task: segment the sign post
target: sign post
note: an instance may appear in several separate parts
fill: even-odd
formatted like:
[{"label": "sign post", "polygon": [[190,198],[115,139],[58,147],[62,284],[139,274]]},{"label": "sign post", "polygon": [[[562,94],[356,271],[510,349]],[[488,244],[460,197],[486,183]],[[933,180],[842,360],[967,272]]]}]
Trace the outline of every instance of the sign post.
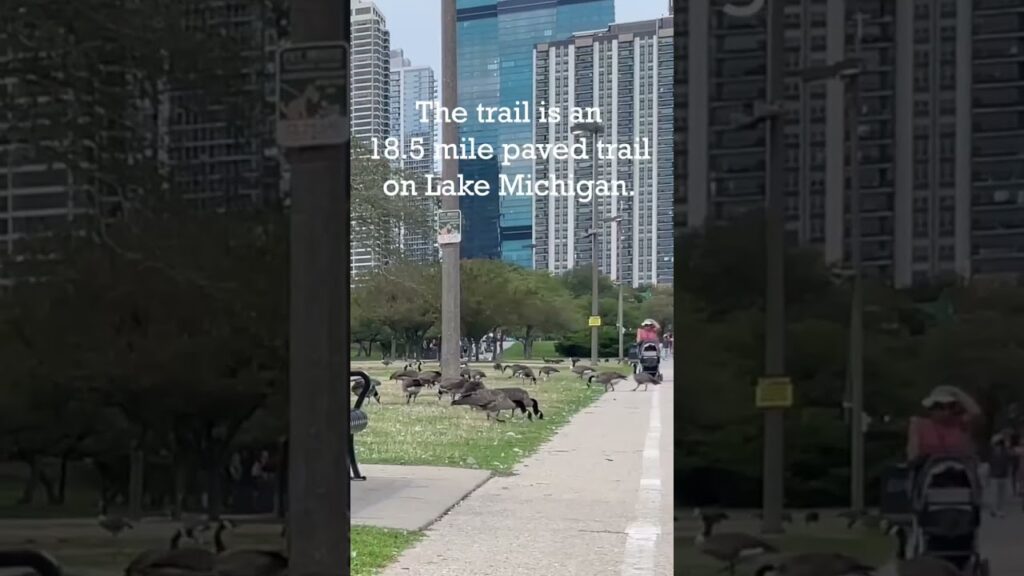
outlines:
[{"label": "sign post", "polygon": [[348,109],[349,46],[344,41],[300,44],[284,47],[278,52],[277,115],[277,137],[279,145],[284,148],[295,148],[329,146],[338,146],[348,143],[350,136]]},{"label": "sign post", "polygon": [[763,377],[758,380],[756,391],[755,400],[757,408],[766,409],[775,408],[779,409],[792,407],[793,403],[793,388],[791,380],[787,377]]},{"label": "sign post", "polygon": [[590,316],[588,319],[588,327],[600,327],[602,324],[602,320],[600,316]]},{"label": "sign post", "polygon": [[462,222],[461,210],[442,210],[438,212],[438,244],[442,245],[447,244],[457,244],[461,242]]}]

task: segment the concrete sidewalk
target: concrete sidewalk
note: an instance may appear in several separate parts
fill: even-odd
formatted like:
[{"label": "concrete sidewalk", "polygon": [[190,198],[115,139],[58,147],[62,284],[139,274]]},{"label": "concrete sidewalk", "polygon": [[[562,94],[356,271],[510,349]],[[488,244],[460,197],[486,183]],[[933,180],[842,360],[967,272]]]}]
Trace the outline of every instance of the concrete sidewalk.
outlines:
[{"label": "concrete sidewalk", "polygon": [[993,518],[987,514],[983,517],[979,544],[981,556],[990,561],[991,576],[1018,576],[1024,573],[1024,518],[1024,513],[1020,499],[1014,498],[1006,509],[1006,516],[1002,518]]},{"label": "concrete sidewalk", "polygon": [[488,480],[491,475],[490,471],[439,467],[382,465],[362,465],[361,470],[368,480],[351,483],[352,509],[352,524],[368,525],[386,528],[417,531],[425,529]]},{"label": "concrete sidewalk", "polygon": [[517,468],[513,476],[492,478],[426,532],[426,537],[384,572],[384,576],[516,576],[544,574],[667,576],[672,574],[672,370],[665,361],[666,383],[645,392],[631,392],[632,385],[622,385],[574,418],[557,436]]}]

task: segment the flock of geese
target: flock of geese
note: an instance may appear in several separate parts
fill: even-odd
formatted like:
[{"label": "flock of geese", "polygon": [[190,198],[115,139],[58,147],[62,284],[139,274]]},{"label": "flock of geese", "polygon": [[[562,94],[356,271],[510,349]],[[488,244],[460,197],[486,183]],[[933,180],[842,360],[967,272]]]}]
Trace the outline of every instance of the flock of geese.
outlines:
[{"label": "flock of geese", "polygon": [[[279,551],[252,549],[227,549],[223,539],[224,530],[236,527],[230,520],[222,519],[214,524],[205,520],[196,520],[185,523],[173,533],[167,549],[152,549],[141,552],[129,563],[124,572],[124,576],[286,576],[288,568],[288,557]],[[98,523],[101,528],[116,537],[124,531],[135,528],[129,521],[116,516],[101,516]],[[212,530],[214,550],[204,547],[203,534]],[[182,546],[183,538],[197,542],[200,546]]]},{"label": "flock of geese", "polygon": [[[530,419],[534,416],[542,418],[537,402],[524,388],[501,388],[489,389],[483,383],[488,374],[482,370],[471,368],[464,362],[458,377],[444,377],[439,370],[423,370],[422,361],[407,361],[403,368],[392,373],[388,379],[398,383],[407,404],[415,402],[424,389],[436,389],[439,401],[446,395],[450,396],[453,405],[469,405],[485,411],[489,418],[505,410],[519,410]],[[660,374],[656,376],[644,372],[628,375],[615,371],[602,371],[590,366],[581,364],[578,358],[571,358],[571,371],[590,388],[595,382],[605,387],[605,391],[614,391],[616,384],[632,379],[635,384],[633,392],[643,386],[645,392],[652,385],[659,385],[662,381]],[[518,363],[509,364],[495,363],[492,367],[501,374],[520,379],[523,384],[537,384],[539,378],[545,380],[562,371],[551,364],[562,364],[564,360],[543,358],[545,365],[537,369]],[[381,404],[379,389],[382,384],[377,378],[370,378],[370,390],[366,395]],[[358,396],[366,385],[360,378],[353,382],[351,389],[353,394]],[[383,364],[388,367],[392,362],[384,359]]]},{"label": "flock of geese", "polygon": [[[715,527],[729,518],[728,513],[697,510],[693,514],[701,520],[703,528],[695,539],[695,547],[699,552],[724,564],[724,570],[733,575],[740,564],[758,566],[752,573],[756,576],[966,576],[954,565],[940,558],[926,555],[906,560],[907,527],[876,515],[846,512],[839,515],[847,520],[848,529],[857,524],[882,529],[885,534],[895,536],[898,542],[896,559],[882,567],[871,566],[851,556],[838,553],[820,552],[785,554],[773,543],[743,532],[716,532]],[[818,512],[808,512],[804,519],[809,523],[818,522]],[[792,522],[792,516],[786,513],[783,521]]]}]

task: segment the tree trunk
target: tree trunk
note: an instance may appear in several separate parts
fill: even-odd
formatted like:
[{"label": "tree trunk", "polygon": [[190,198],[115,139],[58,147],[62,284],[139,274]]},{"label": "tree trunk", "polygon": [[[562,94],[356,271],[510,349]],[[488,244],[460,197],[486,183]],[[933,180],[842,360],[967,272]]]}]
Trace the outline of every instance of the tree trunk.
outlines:
[{"label": "tree trunk", "polygon": [[208,518],[215,521],[220,519],[221,508],[223,493],[222,470],[215,460],[207,469],[207,492],[208,496],[207,505],[207,510]]},{"label": "tree trunk", "polygon": [[397,349],[397,342],[394,336],[392,336],[391,340],[390,351],[390,355],[389,357],[393,359],[396,357]]},{"label": "tree trunk", "polygon": [[29,467],[29,475],[24,486],[22,494],[18,501],[18,505],[25,505],[32,504],[35,499],[35,492],[40,480],[40,476],[41,468],[37,457],[25,455],[20,459]]},{"label": "tree trunk", "polygon": [[143,513],[144,473],[145,467],[145,453],[138,445],[132,449],[130,456],[129,489],[129,517],[137,520],[141,518]]},{"label": "tree trunk", "polygon": [[71,451],[65,451],[61,457],[58,482],[57,495],[57,504],[62,505],[66,502],[66,491],[69,463],[71,456]]},{"label": "tree trunk", "polygon": [[57,500],[58,500],[56,487],[44,468],[40,466],[39,475],[39,481],[44,488],[46,494],[47,504],[52,506],[58,504]]},{"label": "tree trunk", "polygon": [[184,463],[176,456],[173,463],[174,471],[174,476],[172,494],[173,499],[171,513],[172,519],[179,520],[182,516],[187,485],[187,469]]}]

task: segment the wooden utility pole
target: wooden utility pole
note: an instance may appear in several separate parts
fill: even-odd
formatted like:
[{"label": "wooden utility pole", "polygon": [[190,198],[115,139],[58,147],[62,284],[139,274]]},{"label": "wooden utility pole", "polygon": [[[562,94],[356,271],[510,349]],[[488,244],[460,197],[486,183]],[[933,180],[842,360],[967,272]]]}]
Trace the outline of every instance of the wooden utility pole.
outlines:
[{"label": "wooden utility pole", "polygon": [[[291,233],[290,356],[288,522],[289,573],[295,576],[349,575],[350,571],[349,538],[350,512],[350,487],[345,443],[349,433],[349,356],[350,144],[346,142],[297,147],[286,153],[291,172]],[[291,0],[291,44],[348,42],[350,34],[350,4],[348,0]],[[340,66],[347,70],[347,47]]]},{"label": "wooden utility pole", "polygon": [[[442,269],[441,290],[441,371],[445,377],[458,376],[460,369],[461,347],[461,312],[460,243],[446,243],[441,246]],[[441,40],[442,44],[442,82],[441,105],[449,110],[458,106],[457,15],[456,0],[442,0]],[[443,157],[441,161],[441,178],[446,181],[454,181],[458,174],[458,159]],[[442,144],[458,144],[458,123],[447,121],[442,124]],[[459,196],[445,194],[441,199],[441,211],[459,210]]]}]

